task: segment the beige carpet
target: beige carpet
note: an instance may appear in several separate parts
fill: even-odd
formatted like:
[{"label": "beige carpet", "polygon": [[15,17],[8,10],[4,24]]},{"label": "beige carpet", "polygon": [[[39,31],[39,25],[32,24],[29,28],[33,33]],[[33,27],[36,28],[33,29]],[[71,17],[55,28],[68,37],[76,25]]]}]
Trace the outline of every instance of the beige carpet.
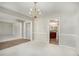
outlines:
[{"label": "beige carpet", "polygon": [[20,44],[25,43],[31,41],[27,39],[16,39],[14,40],[2,42],[0,42],[0,50],[7,48]]}]

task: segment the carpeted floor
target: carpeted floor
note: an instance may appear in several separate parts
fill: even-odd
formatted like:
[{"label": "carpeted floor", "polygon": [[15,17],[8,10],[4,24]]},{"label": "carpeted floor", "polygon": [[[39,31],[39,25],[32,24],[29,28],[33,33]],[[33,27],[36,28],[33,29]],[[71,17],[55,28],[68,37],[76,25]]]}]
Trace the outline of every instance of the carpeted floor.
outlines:
[{"label": "carpeted floor", "polygon": [[31,41],[27,39],[15,39],[17,40],[6,41],[4,42],[0,42],[0,50],[7,48],[20,44],[25,43]]}]

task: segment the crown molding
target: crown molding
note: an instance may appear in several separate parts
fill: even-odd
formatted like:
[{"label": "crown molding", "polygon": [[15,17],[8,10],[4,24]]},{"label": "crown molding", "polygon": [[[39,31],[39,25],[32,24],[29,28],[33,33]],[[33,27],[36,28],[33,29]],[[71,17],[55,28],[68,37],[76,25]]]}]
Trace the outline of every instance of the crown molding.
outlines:
[{"label": "crown molding", "polygon": [[24,19],[31,20],[31,17],[28,16],[15,11],[9,9],[4,7],[0,6],[0,12],[2,12],[6,14],[11,15],[17,17]]}]

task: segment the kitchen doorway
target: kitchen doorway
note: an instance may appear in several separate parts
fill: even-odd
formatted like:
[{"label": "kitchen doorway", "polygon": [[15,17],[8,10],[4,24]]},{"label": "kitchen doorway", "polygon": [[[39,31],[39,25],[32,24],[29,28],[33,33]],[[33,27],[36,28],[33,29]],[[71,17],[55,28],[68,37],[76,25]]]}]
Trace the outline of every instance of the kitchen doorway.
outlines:
[{"label": "kitchen doorway", "polygon": [[55,18],[49,21],[49,43],[58,45],[59,43],[59,19],[55,19]]}]

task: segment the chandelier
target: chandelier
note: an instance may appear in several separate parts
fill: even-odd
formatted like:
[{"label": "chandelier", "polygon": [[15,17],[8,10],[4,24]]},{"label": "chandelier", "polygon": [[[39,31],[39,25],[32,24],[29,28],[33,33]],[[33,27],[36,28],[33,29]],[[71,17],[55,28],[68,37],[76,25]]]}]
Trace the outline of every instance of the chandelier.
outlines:
[{"label": "chandelier", "polygon": [[39,17],[41,14],[41,12],[39,8],[38,7],[38,3],[36,2],[34,2],[34,4],[32,8],[31,8],[29,13],[31,17],[35,19]]}]

